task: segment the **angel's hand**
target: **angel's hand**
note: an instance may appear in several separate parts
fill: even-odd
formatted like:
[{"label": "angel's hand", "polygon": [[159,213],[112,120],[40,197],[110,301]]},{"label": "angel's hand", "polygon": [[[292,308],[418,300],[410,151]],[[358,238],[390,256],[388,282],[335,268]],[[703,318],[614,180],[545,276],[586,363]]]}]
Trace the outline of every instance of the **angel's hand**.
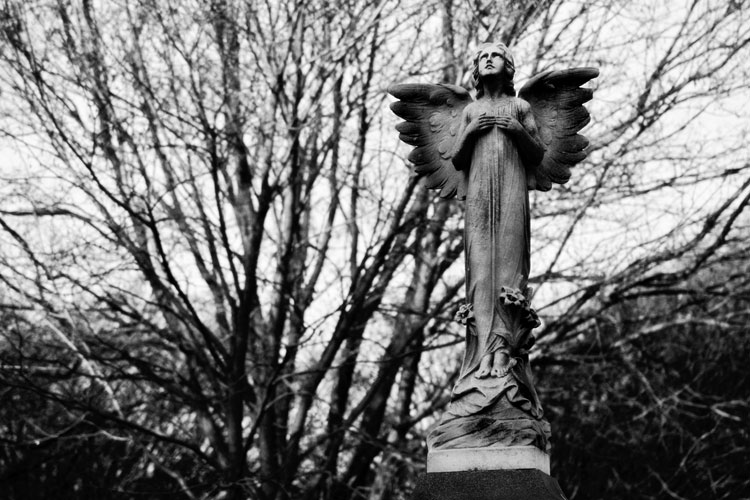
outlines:
[{"label": "angel's hand", "polygon": [[497,125],[496,121],[496,117],[483,113],[471,120],[467,127],[467,133],[471,135],[475,135],[481,132],[483,132],[491,129]]},{"label": "angel's hand", "polygon": [[523,131],[523,126],[516,118],[508,116],[499,116],[501,117],[496,117],[495,122],[500,129],[505,130],[512,134],[519,133]]}]

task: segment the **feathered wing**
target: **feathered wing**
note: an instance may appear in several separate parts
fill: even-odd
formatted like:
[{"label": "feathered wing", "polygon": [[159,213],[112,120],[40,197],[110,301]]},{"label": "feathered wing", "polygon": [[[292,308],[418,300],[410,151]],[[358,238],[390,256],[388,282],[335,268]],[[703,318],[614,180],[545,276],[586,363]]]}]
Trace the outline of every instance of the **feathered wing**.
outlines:
[{"label": "feathered wing", "polygon": [[399,138],[404,142],[415,147],[408,157],[418,175],[423,178],[426,186],[431,189],[440,189],[440,197],[465,199],[466,193],[465,173],[455,169],[451,161],[450,154],[456,140],[460,125],[463,109],[472,99],[468,92],[460,86],[442,84],[399,84],[389,87],[388,92],[399,100],[391,104],[392,111],[406,121],[399,124],[396,128],[400,133]]},{"label": "feathered wing", "polygon": [[533,171],[529,184],[530,188],[547,192],[553,183],[563,184],[569,180],[572,167],[584,159],[587,155],[588,138],[578,133],[590,120],[590,116],[583,104],[592,98],[593,89],[580,87],[585,83],[598,76],[599,72],[597,68],[575,68],[565,70],[547,71],[531,78],[519,92],[519,96],[530,104],[540,137],[546,148],[542,161]]}]

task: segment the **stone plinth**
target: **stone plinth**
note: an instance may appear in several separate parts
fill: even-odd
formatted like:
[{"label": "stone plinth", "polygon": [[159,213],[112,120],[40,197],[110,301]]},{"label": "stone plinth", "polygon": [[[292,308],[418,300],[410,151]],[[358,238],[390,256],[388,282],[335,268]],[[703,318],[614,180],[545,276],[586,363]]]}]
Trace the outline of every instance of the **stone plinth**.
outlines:
[{"label": "stone plinth", "polygon": [[556,480],[547,474],[535,469],[517,469],[513,470],[478,470],[455,472],[435,472],[425,474],[419,477],[412,500],[567,500],[560,488]]},{"label": "stone plinth", "polygon": [[432,473],[483,470],[532,469],[538,470],[546,474],[550,473],[550,460],[548,454],[533,446],[515,446],[513,447],[481,448],[467,448],[440,450],[432,450],[428,453],[427,462],[427,472]]}]

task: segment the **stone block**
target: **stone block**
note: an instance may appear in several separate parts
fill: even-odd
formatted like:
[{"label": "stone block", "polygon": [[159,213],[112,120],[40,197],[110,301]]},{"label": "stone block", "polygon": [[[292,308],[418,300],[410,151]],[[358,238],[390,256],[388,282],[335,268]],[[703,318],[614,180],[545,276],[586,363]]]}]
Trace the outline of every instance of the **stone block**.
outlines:
[{"label": "stone block", "polygon": [[478,470],[455,472],[440,472],[426,473],[419,477],[411,500],[567,500],[556,480],[547,474],[535,469],[516,469],[514,470]]},{"label": "stone block", "polygon": [[440,450],[429,450],[427,460],[427,472],[451,472],[475,470],[528,469],[537,469],[546,474],[550,473],[550,459],[548,454],[533,446],[515,446],[507,447],[463,448]]}]

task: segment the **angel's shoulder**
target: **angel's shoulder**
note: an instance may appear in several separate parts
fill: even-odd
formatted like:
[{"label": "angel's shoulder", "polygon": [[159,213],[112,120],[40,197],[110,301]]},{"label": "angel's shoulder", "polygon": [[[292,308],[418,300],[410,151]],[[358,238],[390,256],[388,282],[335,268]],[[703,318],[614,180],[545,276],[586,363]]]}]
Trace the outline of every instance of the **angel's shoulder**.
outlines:
[{"label": "angel's shoulder", "polygon": [[525,120],[529,117],[534,115],[533,110],[530,103],[524,99],[520,97],[515,97],[515,99],[517,114],[519,120]]},{"label": "angel's shoulder", "polygon": [[481,112],[477,103],[477,101],[468,102],[461,112],[462,116],[466,119],[471,119],[477,116]]},{"label": "angel's shoulder", "polygon": [[520,97],[515,97],[514,99],[519,110],[519,111],[523,112],[527,112],[531,110],[531,106],[528,101]]},{"label": "angel's shoulder", "polygon": [[468,113],[472,113],[476,112],[478,105],[478,101],[473,100],[469,102],[468,102],[464,108],[463,111],[468,114]]}]

